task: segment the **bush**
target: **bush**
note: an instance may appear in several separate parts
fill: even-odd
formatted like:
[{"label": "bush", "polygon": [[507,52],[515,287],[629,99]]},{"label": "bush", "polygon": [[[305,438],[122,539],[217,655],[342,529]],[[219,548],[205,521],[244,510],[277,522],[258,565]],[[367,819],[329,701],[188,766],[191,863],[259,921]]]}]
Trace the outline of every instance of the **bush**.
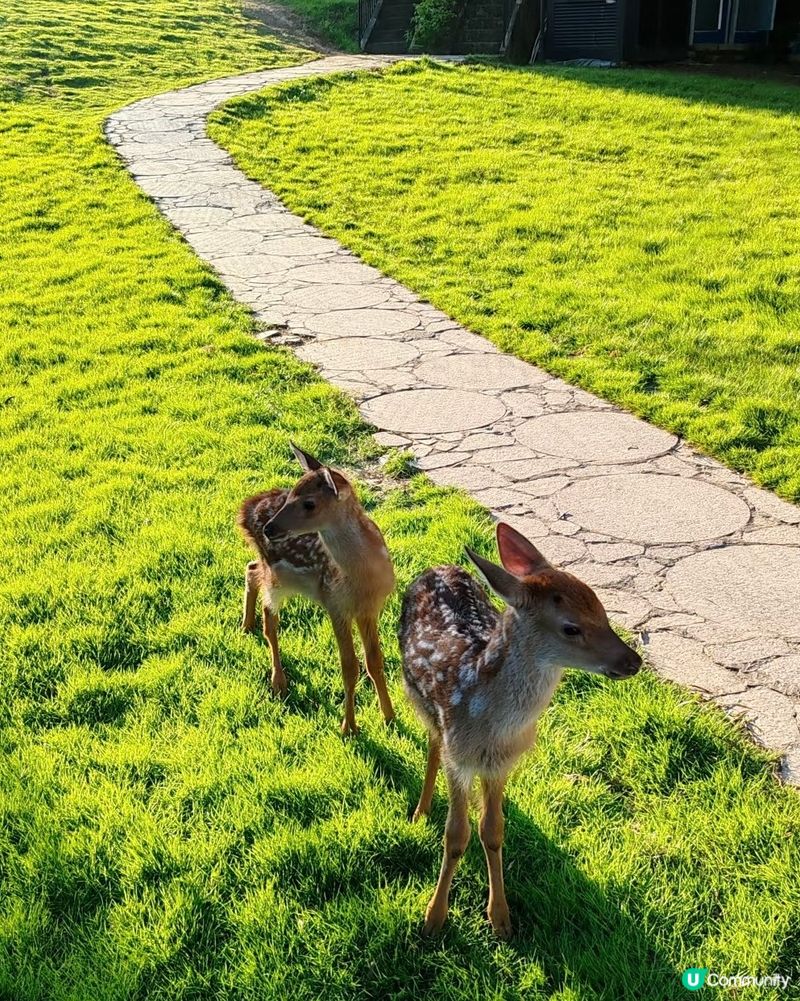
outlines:
[{"label": "bush", "polygon": [[420,48],[432,51],[442,46],[447,40],[448,34],[453,26],[459,11],[459,0],[419,0],[415,8],[412,24],[414,46]]}]

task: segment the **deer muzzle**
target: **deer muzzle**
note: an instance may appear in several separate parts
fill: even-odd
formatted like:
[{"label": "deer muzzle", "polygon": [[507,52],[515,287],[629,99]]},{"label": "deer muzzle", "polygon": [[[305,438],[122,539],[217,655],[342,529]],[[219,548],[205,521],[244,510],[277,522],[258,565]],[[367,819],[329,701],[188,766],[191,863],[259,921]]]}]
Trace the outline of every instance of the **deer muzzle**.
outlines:
[{"label": "deer muzzle", "polygon": [[632,649],[625,644],[624,652],[605,671],[606,676],[613,680],[621,680],[633,676],[640,670],[642,662],[642,658]]},{"label": "deer muzzle", "polygon": [[287,536],[287,531],[279,522],[280,511],[274,517],[263,526],[263,533],[266,539],[272,541],[276,541]]}]

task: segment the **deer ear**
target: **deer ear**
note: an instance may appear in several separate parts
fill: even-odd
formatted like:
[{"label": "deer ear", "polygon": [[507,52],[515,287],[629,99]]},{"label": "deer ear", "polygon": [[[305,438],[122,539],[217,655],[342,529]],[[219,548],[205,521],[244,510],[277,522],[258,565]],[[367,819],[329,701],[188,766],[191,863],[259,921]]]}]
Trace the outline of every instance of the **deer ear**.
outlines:
[{"label": "deer ear", "polygon": [[465,550],[468,557],[481,573],[494,592],[508,604],[518,606],[524,603],[523,585],[516,577],[505,569],[485,559],[467,547]]},{"label": "deer ear", "polygon": [[345,475],[338,470],[326,467],[339,494],[349,489],[352,489],[352,485]]},{"label": "deer ear", "polygon": [[553,567],[539,550],[522,535],[506,523],[498,522],[496,529],[497,543],[502,563],[506,570],[518,577],[524,577],[539,574]]},{"label": "deer ear", "polygon": [[325,482],[334,495],[338,497],[339,491],[333,472],[327,467],[322,467],[322,474]]},{"label": "deer ear", "polygon": [[295,457],[305,472],[311,472],[322,468],[322,463],[308,453],[305,452],[292,442],[289,443]]}]

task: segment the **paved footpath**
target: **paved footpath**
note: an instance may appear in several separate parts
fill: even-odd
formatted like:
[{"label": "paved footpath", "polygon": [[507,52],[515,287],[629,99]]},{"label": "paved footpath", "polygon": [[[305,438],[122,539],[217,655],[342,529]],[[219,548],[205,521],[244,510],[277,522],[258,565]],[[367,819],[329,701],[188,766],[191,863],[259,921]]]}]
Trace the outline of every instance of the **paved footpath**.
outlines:
[{"label": "paved footpath", "polygon": [[698,690],[735,716],[743,716],[755,738],[781,754],[784,779],[800,785],[800,508],[781,501],[672,436],[499,350],[295,217],[271,194],[234,167],[231,157],[205,136],[205,117],[219,102],[269,85],[339,71],[386,67],[392,57],[336,56],[298,66],[231,77],[142,100],[110,116],[105,131],[139,185],[262,324],[265,337],[289,344],[333,383],[355,396],[364,417],[379,429],[378,441],[412,450],[419,466],[437,483],[463,488],[492,512],[537,541],[547,556],[593,585],[614,619],[638,632],[659,674]]}]

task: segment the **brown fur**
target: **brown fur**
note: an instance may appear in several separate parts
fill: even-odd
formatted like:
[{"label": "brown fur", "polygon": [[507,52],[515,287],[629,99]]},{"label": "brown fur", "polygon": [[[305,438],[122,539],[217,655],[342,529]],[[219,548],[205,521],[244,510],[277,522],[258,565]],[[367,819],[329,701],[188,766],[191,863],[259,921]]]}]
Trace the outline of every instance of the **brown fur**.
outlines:
[{"label": "brown fur", "polygon": [[342,728],[345,733],[355,732],[355,688],[360,668],[353,644],[352,627],[355,621],[362,639],[368,673],[377,691],[385,720],[393,718],[393,709],[386,685],[377,622],[386,599],[394,587],[393,567],[380,530],[367,516],[345,475],[323,466],[305,452],[294,451],[307,471],[291,490],[272,489],[246,499],[239,510],[238,524],[260,559],[249,564],[246,572],[243,629],[254,629],[257,594],[262,593],[263,630],[272,652],[272,689],[280,695],[287,691],[287,682],[278,647],[278,615],[281,603],[293,594],[301,594],[322,605],[330,615],[338,645],[346,695],[345,716]]},{"label": "brown fur", "polygon": [[445,767],[450,802],[441,875],[426,916],[426,931],[434,931],[446,920],[450,885],[457,864],[469,838],[467,796],[475,776],[480,777],[483,793],[483,810],[480,827],[490,878],[489,916],[498,935],[507,936],[511,928],[502,880],[502,795],[506,777],[517,760],[535,741],[537,719],[549,702],[566,665],[621,679],[638,671],[641,660],[611,629],[603,607],[592,590],[572,575],[555,568],[520,534],[502,523],[498,525],[498,543],[504,567],[469,554],[495,591],[508,603],[503,613],[494,609],[485,592],[465,570],[452,565],[427,571],[411,584],[404,599],[400,630],[405,689],[429,733],[429,753],[425,781],[414,819],[429,813],[439,763]]}]

